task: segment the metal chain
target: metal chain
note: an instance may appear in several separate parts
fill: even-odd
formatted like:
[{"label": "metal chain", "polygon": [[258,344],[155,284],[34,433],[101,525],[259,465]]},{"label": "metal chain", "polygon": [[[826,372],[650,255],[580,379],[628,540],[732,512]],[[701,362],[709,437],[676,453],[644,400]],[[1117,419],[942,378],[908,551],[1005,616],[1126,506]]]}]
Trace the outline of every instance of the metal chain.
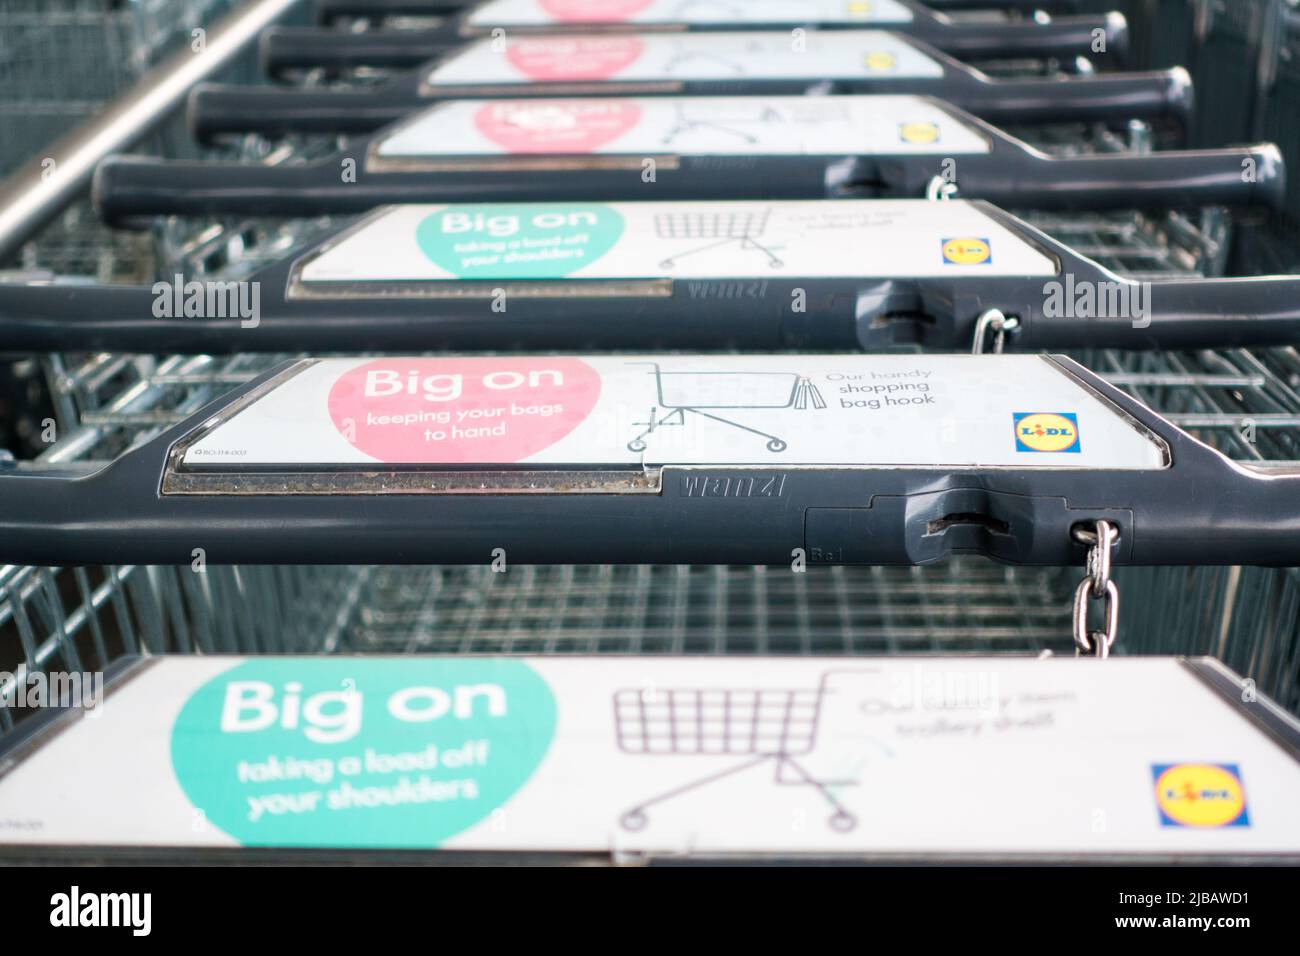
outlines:
[{"label": "metal chain", "polygon": [[[1090,655],[1103,659],[1108,657],[1117,637],[1119,618],[1119,594],[1117,586],[1111,578],[1111,555],[1120,535],[1118,529],[1108,521],[1098,520],[1092,530],[1082,527],[1074,529],[1075,539],[1089,546],[1087,561],[1087,574],[1076,590],[1073,607],[1073,634],[1077,656]],[[1102,602],[1104,631],[1089,631],[1088,625],[1090,602]]]},{"label": "metal chain", "polygon": [[928,183],[926,189],[926,199],[932,201],[946,201],[955,198],[958,194],[958,187],[956,183],[947,180],[940,176],[934,176]]},{"label": "metal chain", "polygon": [[985,346],[991,332],[993,336],[991,353],[1000,354],[1004,351],[1007,333],[1017,328],[1020,321],[1013,317],[1008,317],[998,309],[989,309],[977,318],[972,347],[972,354],[978,355],[986,352]]}]

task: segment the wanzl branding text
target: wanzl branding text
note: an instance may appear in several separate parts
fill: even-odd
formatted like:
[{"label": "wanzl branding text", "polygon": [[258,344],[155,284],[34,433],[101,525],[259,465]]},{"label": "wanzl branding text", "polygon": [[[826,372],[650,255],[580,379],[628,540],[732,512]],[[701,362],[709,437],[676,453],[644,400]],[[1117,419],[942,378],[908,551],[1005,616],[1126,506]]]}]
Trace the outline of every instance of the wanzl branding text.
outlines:
[{"label": "wanzl branding text", "polygon": [[786,480],[786,474],[753,476],[749,475],[687,475],[682,477],[681,491],[683,496],[694,497],[767,498],[783,497]]}]

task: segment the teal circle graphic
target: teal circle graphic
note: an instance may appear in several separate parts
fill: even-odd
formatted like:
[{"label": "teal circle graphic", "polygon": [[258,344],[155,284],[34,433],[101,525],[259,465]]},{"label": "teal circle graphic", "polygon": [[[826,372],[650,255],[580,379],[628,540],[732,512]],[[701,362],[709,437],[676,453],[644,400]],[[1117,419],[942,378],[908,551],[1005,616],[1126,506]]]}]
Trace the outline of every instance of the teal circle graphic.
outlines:
[{"label": "teal circle graphic", "polygon": [[416,240],[426,258],[456,277],[466,279],[530,279],[561,278],[599,259],[617,243],[624,230],[624,219],[618,211],[603,204],[451,205],[429,215],[416,226]]},{"label": "teal circle graphic", "polygon": [[548,752],[556,725],[556,702],[548,685],[531,667],[513,659],[320,657],[248,659],[200,687],[184,705],[172,729],[171,754],[174,773],[186,796],[210,823],[247,846],[433,848],[489,817],[523,787]]}]

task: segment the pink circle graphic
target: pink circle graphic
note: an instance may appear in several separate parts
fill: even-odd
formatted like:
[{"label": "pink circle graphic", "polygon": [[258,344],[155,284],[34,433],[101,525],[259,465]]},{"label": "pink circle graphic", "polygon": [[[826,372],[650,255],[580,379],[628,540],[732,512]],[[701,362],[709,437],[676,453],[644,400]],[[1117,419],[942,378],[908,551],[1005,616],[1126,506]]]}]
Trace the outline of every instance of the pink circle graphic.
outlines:
[{"label": "pink circle graphic", "polygon": [[581,81],[607,79],[634,61],[643,53],[644,43],[640,38],[631,36],[574,36],[570,37],[530,37],[517,39],[507,46],[507,60],[520,72],[533,79],[541,81]]},{"label": "pink circle graphic", "polygon": [[542,357],[378,359],[353,368],[338,376],[328,395],[328,411],[339,433],[358,450],[382,462],[400,464],[511,464],[523,461],[561,441],[589,416],[601,393],[601,376],[593,367],[576,358]]},{"label": "pink circle graphic", "polygon": [[651,6],[655,0],[540,0],[540,6],[553,20],[567,22],[620,22],[628,19]]},{"label": "pink circle graphic", "polygon": [[589,153],[605,145],[635,127],[641,117],[641,109],[636,103],[627,101],[594,99],[590,101],[568,101],[522,100],[487,103],[475,115],[476,127],[483,136],[512,153]]}]

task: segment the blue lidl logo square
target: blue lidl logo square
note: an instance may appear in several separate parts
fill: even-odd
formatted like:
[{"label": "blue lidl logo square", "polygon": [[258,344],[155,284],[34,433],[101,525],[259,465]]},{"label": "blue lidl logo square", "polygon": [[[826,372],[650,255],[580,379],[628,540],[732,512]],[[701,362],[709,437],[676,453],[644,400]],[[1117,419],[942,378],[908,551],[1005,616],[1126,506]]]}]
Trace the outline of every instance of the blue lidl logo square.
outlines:
[{"label": "blue lidl logo square", "polygon": [[1251,826],[1244,785],[1238,765],[1204,763],[1152,764],[1155,795],[1161,827],[1209,829]]},{"label": "blue lidl logo square", "polygon": [[942,238],[942,253],[945,264],[954,265],[992,265],[992,253],[990,239],[982,237]]},{"label": "blue lidl logo square", "polygon": [[1017,451],[1031,453],[1079,453],[1081,449],[1081,436],[1076,413],[1055,413],[1035,412],[1031,413],[1014,413],[1013,417]]}]

